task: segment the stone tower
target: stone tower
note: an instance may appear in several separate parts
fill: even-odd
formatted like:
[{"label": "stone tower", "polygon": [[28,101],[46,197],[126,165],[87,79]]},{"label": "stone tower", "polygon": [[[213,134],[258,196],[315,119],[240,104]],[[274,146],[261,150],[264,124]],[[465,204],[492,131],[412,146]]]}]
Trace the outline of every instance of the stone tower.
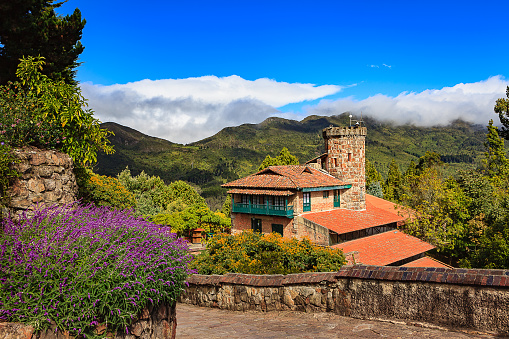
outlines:
[{"label": "stone tower", "polygon": [[365,203],[365,192],[366,188],[365,173],[365,139],[367,132],[366,127],[356,127],[328,127],[323,130],[323,134],[327,155],[325,168],[330,174],[347,183],[352,185],[352,187],[341,192],[341,207],[353,210],[363,210],[366,208]]}]

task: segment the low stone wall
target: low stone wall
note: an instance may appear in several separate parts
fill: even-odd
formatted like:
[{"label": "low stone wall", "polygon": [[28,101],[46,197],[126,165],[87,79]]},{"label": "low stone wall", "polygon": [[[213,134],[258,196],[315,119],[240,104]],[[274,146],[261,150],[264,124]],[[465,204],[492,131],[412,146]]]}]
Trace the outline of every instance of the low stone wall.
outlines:
[{"label": "low stone wall", "polygon": [[428,323],[444,327],[470,329],[501,334],[509,334],[509,270],[477,270],[434,268],[420,268],[365,266],[350,266],[342,268],[339,272],[260,276],[239,274],[230,274],[223,276],[214,276],[192,275],[187,281],[189,286],[181,297],[180,302],[202,306],[241,311],[250,310],[269,311],[292,310],[310,312],[333,312],[340,315],[366,319],[393,320]]},{"label": "low stone wall", "polygon": [[[128,327],[128,333],[107,334],[107,338],[124,339],[135,339],[139,338],[148,339],[175,339],[177,322],[176,321],[176,309],[175,304],[171,305],[162,304],[157,307],[150,306],[141,313],[138,320]],[[0,323],[0,339],[65,339],[72,338],[67,332],[55,331],[55,326],[47,330],[37,334],[32,326],[15,323]],[[98,334],[104,334],[106,326],[97,326]]]},{"label": "low stone wall", "polygon": [[51,150],[43,150],[33,147],[26,147],[26,148],[14,150],[15,156],[20,160],[14,166],[20,175],[10,188],[8,193],[10,199],[7,212],[18,215],[27,210],[33,209],[36,204],[63,205],[70,203],[76,200],[77,192],[77,186],[73,170],[73,160],[66,154]]}]

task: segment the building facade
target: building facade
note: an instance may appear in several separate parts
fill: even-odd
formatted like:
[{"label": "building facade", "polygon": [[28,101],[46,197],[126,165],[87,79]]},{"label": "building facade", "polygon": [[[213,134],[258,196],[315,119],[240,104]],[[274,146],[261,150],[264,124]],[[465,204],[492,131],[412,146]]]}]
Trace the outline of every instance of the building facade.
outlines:
[{"label": "building facade", "polygon": [[327,127],[323,131],[326,153],[300,166],[272,166],[251,175],[223,185],[232,197],[232,233],[250,230],[266,233],[275,232],[279,233],[284,237],[307,238],[319,245],[343,249],[351,263],[363,263],[373,265],[404,265],[413,263],[430,262],[423,259],[425,252],[431,250],[434,246],[398,231],[397,227],[403,223],[406,218],[394,203],[366,194],[365,169],[365,140],[368,130],[364,127]]}]

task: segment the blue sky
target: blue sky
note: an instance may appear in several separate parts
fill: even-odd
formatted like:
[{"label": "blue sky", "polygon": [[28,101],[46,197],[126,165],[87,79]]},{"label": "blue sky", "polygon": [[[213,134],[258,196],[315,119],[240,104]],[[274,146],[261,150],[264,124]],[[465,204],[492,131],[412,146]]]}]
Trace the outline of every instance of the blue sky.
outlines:
[{"label": "blue sky", "polygon": [[299,120],[310,114],[339,114],[347,110],[374,116],[380,119],[428,125],[445,124],[459,117],[486,125],[490,118],[496,119],[492,109],[496,98],[504,96],[509,77],[507,31],[505,16],[509,9],[509,3],[501,1],[470,2],[462,1],[348,1],[120,1],[70,0],[56,11],[63,14],[79,8],[87,21],[82,41],[85,47],[78,74],[82,89],[97,117],[103,121],[115,121],[149,134],[177,142],[188,143],[212,135],[224,127],[259,122],[270,116],[280,116]]}]

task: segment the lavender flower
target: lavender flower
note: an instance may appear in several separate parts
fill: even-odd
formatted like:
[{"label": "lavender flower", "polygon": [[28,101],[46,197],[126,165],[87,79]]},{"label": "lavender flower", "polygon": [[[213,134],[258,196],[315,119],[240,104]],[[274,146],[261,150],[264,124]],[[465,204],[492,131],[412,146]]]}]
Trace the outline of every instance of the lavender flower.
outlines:
[{"label": "lavender flower", "polygon": [[1,287],[0,318],[17,321],[41,324],[41,328],[48,327],[51,319],[60,327],[69,330],[76,335],[84,336],[92,331],[101,318],[113,329],[122,330],[127,327],[132,316],[137,314],[152,300],[174,302],[184,287],[184,280],[192,271],[186,268],[192,257],[187,254],[187,243],[166,230],[162,231],[158,226],[136,217],[129,212],[91,206],[70,205],[65,207],[36,210],[31,218],[24,214],[18,222],[8,218],[2,222],[4,232],[0,242],[0,281]]}]

